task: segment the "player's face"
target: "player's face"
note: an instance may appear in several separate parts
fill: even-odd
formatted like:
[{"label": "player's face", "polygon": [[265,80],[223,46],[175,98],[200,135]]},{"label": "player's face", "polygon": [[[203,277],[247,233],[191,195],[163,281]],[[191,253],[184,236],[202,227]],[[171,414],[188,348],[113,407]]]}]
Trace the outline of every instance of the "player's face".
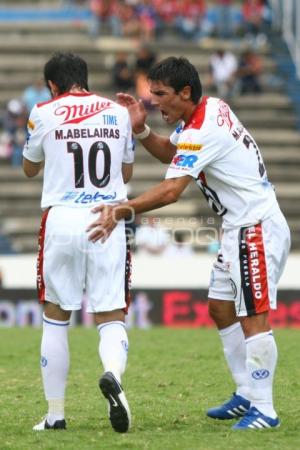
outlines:
[{"label": "player's face", "polygon": [[151,103],[161,111],[162,116],[163,120],[169,124],[174,124],[180,120],[184,120],[185,113],[186,109],[186,103],[183,99],[181,93],[176,94],[173,88],[164,84],[160,81],[154,81],[150,80],[149,85],[151,96]]}]

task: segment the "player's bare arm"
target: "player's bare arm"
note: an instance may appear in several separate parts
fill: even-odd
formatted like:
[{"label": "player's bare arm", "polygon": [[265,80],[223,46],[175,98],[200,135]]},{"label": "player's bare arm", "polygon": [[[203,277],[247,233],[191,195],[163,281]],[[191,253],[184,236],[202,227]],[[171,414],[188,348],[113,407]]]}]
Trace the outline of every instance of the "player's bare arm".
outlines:
[{"label": "player's bare arm", "polygon": [[133,220],[135,215],[163,207],[169,204],[174,203],[178,200],[180,196],[192,179],[189,175],[182,177],[167,179],[157,185],[139,196],[127,202],[115,206],[107,205],[99,205],[93,209],[93,213],[100,213],[99,218],[87,227],[87,232],[92,231],[88,239],[94,242],[100,240],[105,241],[117,224],[118,221],[124,219],[129,219]]},{"label": "player's bare arm", "polygon": [[42,168],[44,164],[44,161],[36,163],[29,160],[25,158],[23,158],[23,169],[26,176],[30,178],[35,176],[39,173]]},{"label": "player's bare arm", "polygon": [[129,182],[132,176],[133,172],[133,164],[129,164],[123,163],[122,166],[122,174],[123,180],[125,184]]},{"label": "player's bare arm", "polygon": [[157,134],[150,130],[150,133],[148,137],[144,139],[140,139],[140,141],[147,151],[153,156],[157,159],[166,164],[170,164],[176,152],[176,147],[170,141],[168,137],[164,137]]},{"label": "player's bare arm", "polygon": [[[169,164],[176,152],[176,147],[170,142],[169,137],[161,136],[155,133],[151,129],[146,138],[138,138],[147,151],[163,163]],[[131,95],[123,93],[118,93],[117,95],[118,103],[127,108],[131,119],[132,128],[135,135],[138,135],[142,133],[147,129],[145,124],[147,116],[147,112],[142,101],[141,100],[137,100]]]}]

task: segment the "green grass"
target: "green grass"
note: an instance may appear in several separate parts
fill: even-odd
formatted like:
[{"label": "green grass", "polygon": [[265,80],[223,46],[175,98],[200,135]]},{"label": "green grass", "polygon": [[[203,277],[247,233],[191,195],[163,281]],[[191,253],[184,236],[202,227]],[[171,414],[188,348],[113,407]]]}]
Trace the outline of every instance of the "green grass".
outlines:
[{"label": "green grass", "polygon": [[32,432],[32,426],[47,412],[41,384],[39,364],[40,329],[0,329],[0,449],[27,450],[37,449],[54,450],[66,449],[79,450],[110,449],[159,450],[215,450],[298,449],[300,440],[300,393],[299,330],[276,330],[276,337],[280,355],[275,387],[276,407],[282,421],[281,428],[274,430],[239,432],[230,430],[233,422],[218,422],[205,417],[206,408],[226,399],[233,392],[233,385],[224,361],[218,336],[215,330],[179,330],[163,328],[154,328],[148,331],[134,330],[129,331],[130,344],[129,361],[123,383],[133,416],[133,425],[129,434],[121,435],[113,432],[108,421],[106,404],[98,388],[98,378],[102,371],[98,357],[98,337],[95,329],[74,328],[70,330],[71,365],[66,404],[67,431]]}]

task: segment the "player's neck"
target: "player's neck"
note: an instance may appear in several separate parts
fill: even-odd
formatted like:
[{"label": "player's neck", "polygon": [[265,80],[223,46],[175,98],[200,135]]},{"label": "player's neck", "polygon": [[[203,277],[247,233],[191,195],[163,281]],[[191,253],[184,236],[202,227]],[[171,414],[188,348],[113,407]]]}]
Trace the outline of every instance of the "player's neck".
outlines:
[{"label": "player's neck", "polygon": [[73,85],[70,89],[69,92],[70,94],[83,93],[88,93],[88,91],[86,89],[82,88],[81,87],[77,85]]},{"label": "player's neck", "polygon": [[188,123],[191,119],[196,110],[199,106],[200,102],[197,104],[191,103],[191,101],[188,105],[187,103],[187,107],[182,117],[182,120],[186,123]]}]

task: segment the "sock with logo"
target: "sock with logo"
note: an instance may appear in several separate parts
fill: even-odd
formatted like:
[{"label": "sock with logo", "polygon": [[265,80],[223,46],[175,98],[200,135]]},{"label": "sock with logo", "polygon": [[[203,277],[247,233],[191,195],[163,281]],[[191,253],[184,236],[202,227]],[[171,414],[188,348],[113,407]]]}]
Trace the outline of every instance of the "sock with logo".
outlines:
[{"label": "sock with logo", "polygon": [[41,345],[41,368],[45,397],[48,402],[48,410],[47,421],[51,426],[56,420],[64,419],[64,402],[66,382],[69,369],[68,327],[70,321],[61,321],[50,319],[43,315],[43,333]]},{"label": "sock with logo", "polygon": [[223,329],[219,330],[219,334],[222,341],[225,358],[231,372],[233,379],[236,384],[236,394],[248,399],[249,392],[248,381],[248,377],[246,369],[246,352],[245,337],[239,321],[230,326]]},{"label": "sock with logo", "polygon": [[276,418],[277,416],[273,406],[273,396],[272,392],[274,375],[277,361],[277,346],[272,331],[257,334],[246,339],[246,354],[247,352],[246,364],[249,382],[251,406],[255,406],[263,414],[272,418]]},{"label": "sock with logo", "polygon": [[119,382],[121,382],[121,377],[125,370],[127,361],[128,345],[128,340],[125,323],[119,321],[114,321],[110,322],[107,322],[97,326],[100,337],[99,354],[105,372],[109,371],[112,372]]}]

